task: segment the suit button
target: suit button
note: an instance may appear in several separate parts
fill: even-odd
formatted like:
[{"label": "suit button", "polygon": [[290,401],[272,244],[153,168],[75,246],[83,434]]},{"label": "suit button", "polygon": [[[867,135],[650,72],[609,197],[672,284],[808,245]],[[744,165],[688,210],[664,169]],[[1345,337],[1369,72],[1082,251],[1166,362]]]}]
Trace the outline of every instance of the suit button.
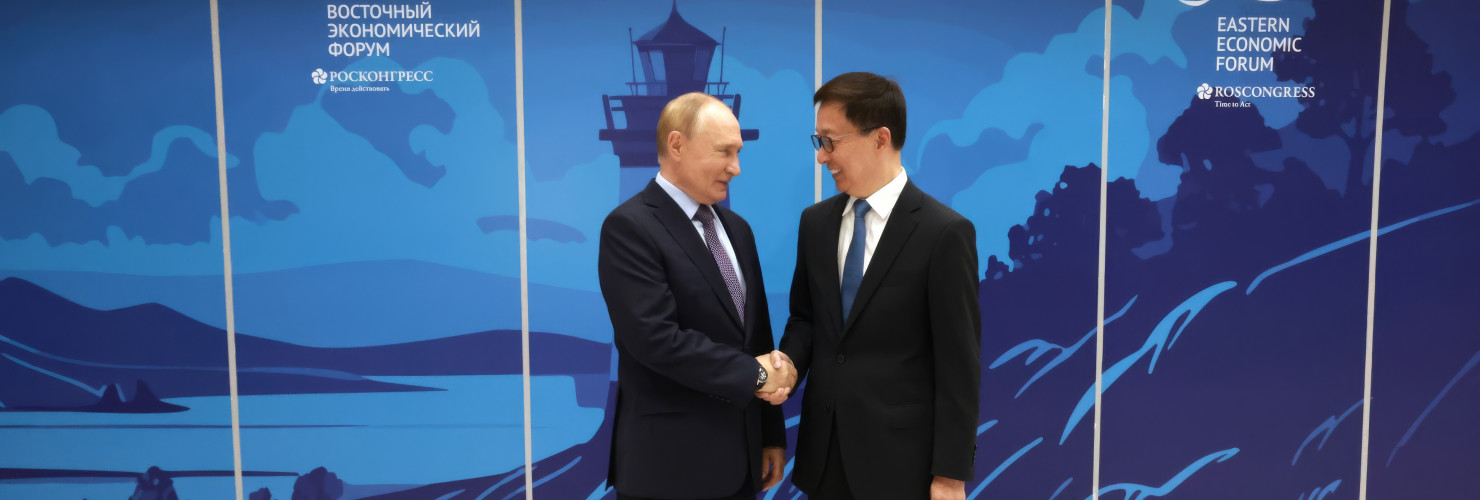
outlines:
[{"label": "suit button", "polygon": [[839,354],[836,358],[837,363],[842,365],[845,361],[845,356],[841,354]]}]

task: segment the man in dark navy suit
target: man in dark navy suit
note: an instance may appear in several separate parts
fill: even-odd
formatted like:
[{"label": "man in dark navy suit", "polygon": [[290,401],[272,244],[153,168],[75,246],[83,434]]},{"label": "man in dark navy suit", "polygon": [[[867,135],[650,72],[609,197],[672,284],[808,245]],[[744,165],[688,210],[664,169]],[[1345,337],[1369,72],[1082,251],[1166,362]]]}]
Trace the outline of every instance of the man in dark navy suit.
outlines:
[{"label": "man in dark navy suit", "polygon": [[737,213],[717,204],[727,196],[729,181],[740,173],[738,154],[743,145],[737,119],[723,102],[699,92],[677,97],[663,109],[658,126],[659,174],[645,189],[613,210],[604,222],[600,236],[599,279],[613,327],[618,359],[618,383],[609,477],[619,499],[749,499],[780,481],[785,463],[785,429],[781,410],[756,397],[784,398],[797,379],[793,367],[775,353],[755,239],[749,225]]},{"label": "man in dark navy suit", "polygon": [[[895,82],[871,73],[846,73],[826,83],[815,93],[817,162],[829,168],[840,194],[805,209],[800,220],[797,262],[790,296],[791,308],[781,347],[806,382],[792,482],[815,499],[965,499],[964,482],[972,480],[980,379],[980,318],[974,224],[911,183],[900,162],[906,123],[904,94]],[[779,392],[767,399],[775,404],[786,396]]]}]

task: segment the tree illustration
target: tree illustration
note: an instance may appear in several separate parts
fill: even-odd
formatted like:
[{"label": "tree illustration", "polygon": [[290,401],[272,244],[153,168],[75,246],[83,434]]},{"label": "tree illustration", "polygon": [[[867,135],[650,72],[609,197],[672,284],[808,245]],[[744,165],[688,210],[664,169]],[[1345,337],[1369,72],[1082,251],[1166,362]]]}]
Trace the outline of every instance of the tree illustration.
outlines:
[{"label": "tree illustration", "polygon": [[1252,221],[1248,214],[1260,208],[1261,200],[1257,185],[1269,183],[1269,173],[1257,168],[1250,154],[1278,149],[1282,143],[1276,131],[1267,126],[1257,106],[1243,107],[1238,100],[1226,101],[1233,107],[1218,107],[1220,100],[1194,98],[1189,106],[1171,125],[1157,143],[1158,159],[1164,164],[1181,166],[1183,170],[1172,217],[1175,238],[1182,244],[1187,233],[1198,233],[1214,238],[1236,238],[1247,233]]},{"label": "tree illustration", "polygon": [[[1349,155],[1345,196],[1349,199],[1367,192],[1364,176],[1368,165],[1364,155],[1376,136],[1376,105],[1379,82],[1380,17],[1353,7],[1350,0],[1314,0],[1315,17],[1304,21],[1305,34],[1298,52],[1274,53],[1274,71],[1278,79],[1315,87],[1315,96],[1299,99],[1305,107],[1296,120],[1297,129],[1316,138],[1338,137],[1346,144]],[[1428,47],[1407,24],[1407,0],[1393,0],[1390,22],[1384,128],[1409,136],[1429,137],[1444,132],[1445,126],[1438,113],[1453,103],[1454,96],[1448,72],[1434,73],[1432,56],[1428,52]]]},{"label": "tree illustration", "polygon": [[[1084,167],[1066,166],[1052,191],[1038,191],[1034,212],[1025,222],[1009,230],[1009,256],[1016,267],[1060,267],[1097,266],[1098,244],[1100,167],[1091,164]],[[1108,204],[1107,252],[1111,254],[1122,253],[1162,236],[1155,204],[1141,197],[1132,180],[1118,179],[1108,185]]]}]

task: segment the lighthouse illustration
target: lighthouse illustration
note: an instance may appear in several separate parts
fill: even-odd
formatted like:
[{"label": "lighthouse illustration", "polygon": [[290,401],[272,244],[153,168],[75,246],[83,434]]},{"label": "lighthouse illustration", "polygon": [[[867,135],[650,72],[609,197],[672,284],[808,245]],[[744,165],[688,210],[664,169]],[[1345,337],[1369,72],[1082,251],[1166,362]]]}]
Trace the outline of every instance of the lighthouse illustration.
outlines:
[{"label": "lighthouse illustration", "polygon": [[[673,98],[689,92],[700,91],[715,96],[729,106],[738,119],[740,114],[741,95],[728,93],[728,82],[723,81],[723,42],[725,31],[721,31],[721,41],[717,41],[683,19],[679,13],[675,0],[667,20],[634,41],[629,27],[630,52],[632,59],[632,80],[626,83],[629,95],[602,95],[606,125],[598,134],[599,140],[611,142],[614,153],[618,156],[620,168],[620,200],[637,194],[657,173],[656,126],[663,106]],[[716,47],[721,49],[718,76],[713,82],[709,78]],[[741,129],[742,140],[749,141],[758,139],[758,129]],[[640,58],[641,74],[637,71]]]}]

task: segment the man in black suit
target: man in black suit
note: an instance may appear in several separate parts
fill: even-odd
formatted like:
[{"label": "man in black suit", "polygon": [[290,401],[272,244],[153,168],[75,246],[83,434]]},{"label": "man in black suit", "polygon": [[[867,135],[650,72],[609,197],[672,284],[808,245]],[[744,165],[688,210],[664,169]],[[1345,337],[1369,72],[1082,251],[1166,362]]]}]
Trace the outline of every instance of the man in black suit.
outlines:
[{"label": "man in black suit", "polygon": [[697,92],[674,98],[663,110],[658,125],[659,174],[644,190],[615,208],[607,217],[600,233],[599,280],[613,327],[618,359],[618,383],[609,477],[619,499],[749,499],[780,481],[785,463],[785,428],[780,408],[766,404],[758,394],[781,399],[795,382],[795,371],[775,351],[754,235],[744,218],[717,203],[727,196],[728,182],[740,173],[738,154],[743,145],[736,116],[720,100]]},{"label": "man in black suit", "polygon": [[[803,399],[793,482],[815,499],[963,499],[965,482],[972,479],[978,412],[980,321],[974,224],[910,183],[899,160],[906,125],[905,99],[897,83],[870,73],[847,73],[834,78],[815,92],[817,162],[828,166],[840,194],[809,207],[801,215],[790,315],[780,346],[802,378],[809,380]],[[784,399],[784,392],[767,398],[774,403]]]}]

